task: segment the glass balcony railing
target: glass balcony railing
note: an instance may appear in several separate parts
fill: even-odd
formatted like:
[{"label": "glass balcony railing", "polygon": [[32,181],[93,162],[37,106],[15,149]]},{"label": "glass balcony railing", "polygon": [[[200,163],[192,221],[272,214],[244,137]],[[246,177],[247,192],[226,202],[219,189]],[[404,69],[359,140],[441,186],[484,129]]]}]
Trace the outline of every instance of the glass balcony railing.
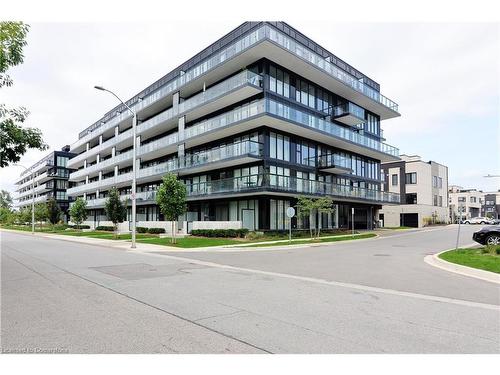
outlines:
[{"label": "glass balcony railing", "polygon": [[291,38],[269,26],[264,26],[266,37],[280,46],[291,52],[295,55],[307,61],[323,71],[357,91],[379,103],[397,112],[398,110],[398,105],[394,102],[381,94],[355,77],[344,71],[328,61],[323,57],[313,52]]},{"label": "glass balcony railing", "polygon": [[137,178],[142,178],[156,176],[162,176],[167,173],[175,171],[179,169],[178,159],[176,158],[148,167],[139,169],[137,174]]},{"label": "glass balcony railing", "polygon": [[166,136],[150,142],[146,144],[141,145],[138,150],[138,155],[142,155],[158,150],[177,143],[178,141],[178,133],[174,133]]},{"label": "glass balcony railing", "polygon": [[198,136],[210,131],[227,126],[260,114],[264,113],[265,108],[263,99],[236,108],[223,114],[195,124],[190,127],[185,129],[185,137],[186,139]]},{"label": "glass balcony railing", "polygon": [[193,197],[204,195],[259,191],[276,191],[288,193],[321,196],[329,196],[348,199],[359,199],[373,201],[383,203],[400,203],[400,198],[399,194],[343,185],[333,184],[324,182],[307,180],[286,176],[281,176],[270,174],[258,174],[211,181],[209,182],[186,184],[188,196]]},{"label": "glass balcony railing", "polygon": [[327,154],[318,156],[317,163],[317,168],[331,168],[335,167],[347,169],[351,170],[351,158],[346,157],[335,154]]},{"label": "glass balcony railing", "polygon": [[399,149],[369,137],[363,135],[341,126],[307,113],[288,106],[284,104],[271,100],[266,100],[266,112],[270,113],[274,115],[320,131],[356,144],[388,154],[398,157],[399,155]]},{"label": "glass balcony railing", "polygon": [[350,102],[346,102],[346,103],[336,106],[335,106],[331,108],[331,114],[329,110],[329,114],[333,116],[333,117],[337,117],[347,115],[352,115],[360,119],[364,120],[365,118],[365,110],[362,108]]},{"label": "glass balcony railing", "polygon": [[188,168],[200,166],[205,164],[241,156],[248,155],[256,156],[257,157],[262,155],[263,145],[258,142],[249,140],[236,143],[217,148],[194,154],[189,154],[185,156],[183,160],[184,162],[183,168]]}]

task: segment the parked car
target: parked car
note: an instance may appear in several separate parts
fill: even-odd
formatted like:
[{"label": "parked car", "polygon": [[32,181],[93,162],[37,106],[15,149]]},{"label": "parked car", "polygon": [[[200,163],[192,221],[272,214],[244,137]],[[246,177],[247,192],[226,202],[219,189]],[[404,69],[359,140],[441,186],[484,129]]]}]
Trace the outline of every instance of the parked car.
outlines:
[{"label": "parked car", "polygon": [[479,224],[486,225],[484,224],[493,225],[494,223],[494,221],[488,218],[484,217],[474,217],[476,218],[466,219],[464,222],[464,224]]},{"label": "parked car", "polygon": [[478,231],[473,234],[473,240],[483,245],[500,245],[500,226],[491,226],[485,227]]}]

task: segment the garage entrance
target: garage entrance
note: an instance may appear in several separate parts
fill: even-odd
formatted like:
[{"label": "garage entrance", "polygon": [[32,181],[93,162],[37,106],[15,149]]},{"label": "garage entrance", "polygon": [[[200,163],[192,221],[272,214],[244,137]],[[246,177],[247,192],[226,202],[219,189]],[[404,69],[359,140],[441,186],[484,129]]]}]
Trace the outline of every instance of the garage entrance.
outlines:
[{"label": "garage entrance", "polygon": [[419,224],[418,219],[418,213],[401,213],[400,216],[400,226],[414,227],[418,228]]}]

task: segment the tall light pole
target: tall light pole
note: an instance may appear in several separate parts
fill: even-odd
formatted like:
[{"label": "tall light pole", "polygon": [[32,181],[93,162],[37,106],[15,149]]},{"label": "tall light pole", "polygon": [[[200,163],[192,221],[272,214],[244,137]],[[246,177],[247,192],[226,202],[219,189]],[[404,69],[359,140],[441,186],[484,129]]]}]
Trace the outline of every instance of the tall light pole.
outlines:
[{"label": "tall light pole", "polygon": [[32,229],[32,234],[34,234],[35,230],[34,210],[34,204],[35,200],[34,193],[34,172],[32,168],[28,169],[28,168],[20,164],[14,164],[15,166],[19,166],[25,169],[25,171],[31,171],[31,182],[32,180],[31,187],[32,203],[31,207],[32,221],[31,219]]},{"label": "tall light pole", "polygon": [[137,140],[136,138],[137,116],[136,112],[129,107],[124,101],[113,92],[101,86],[94,86],[95,89],[108,92],[114,96],[132,113],[133,117],[132,125],[133,131],[133,168],[132,175],[133,173],[132,186],[132,226],[131,230],[132,234],[132,243],[131,248],[136,248],[136,146]]}]

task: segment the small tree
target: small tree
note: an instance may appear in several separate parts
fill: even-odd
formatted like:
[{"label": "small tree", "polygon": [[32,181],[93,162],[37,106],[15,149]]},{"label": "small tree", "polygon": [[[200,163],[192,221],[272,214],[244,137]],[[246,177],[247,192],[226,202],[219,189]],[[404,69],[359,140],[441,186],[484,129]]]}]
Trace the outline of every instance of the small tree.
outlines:
[{"label": "small tree", "polygon": [[176,175],[169,173],[163,177],[162,184],[159,186],[156,197],[156,202],[167,221],[171,221],[172,229],[172,237],[171,241],[174,245],[176,242],[176,222],[179,216],[183,215],[186,211],[187,207],[186,202],[187,191],[184,183],[178,180]]},{"label": "small tree", "polygon": [[[321,219],[321,214],[326,213],[326,214],[330,214],[336,210],[333,207],[333,202],[331,198],[327,197],[321,197],[323,198],[319,198],[314,201],[314,206]],[[320,238],[320,234],[321,226],[319,222],[317,226],[316,238]]]},{"label": "small tree", "polygon": [[40,224],[40,229],[42,229],[42,224],[43,222],[48,220],[49,214],[47,207],[47,205],[43,203],[38,203],[40,204],[35,205],[34,215],[35,217],[35,221],[38,221]]},{"label": "small tree", "polygon": [[61,219],[62,211],[57,202],[54,198],[52,198],[47,201],[46,206],[47,204],[48,217],[48,219],[52,225],[57,224]]},{"label": "small tree", "polygon": [[27,207],[24,207],[20,209],[18,213],[17,218],[20,224],[24,224],[28,222],[31,222],[32,218],[31,211],[31,206]]},{"label": "small tree", "polygon": [[312,199],[304,196],[300,196],[296,199],[298,199],[297,204],[297,217],[302,218],[302,219],[309,218],[309,226],[311,240],[313,237],[312,220],[312,216],[314,209],[314,203]]},{"label": "small tree", "polygon": [[309,217],[309,223],[310,237],[313,238],[313,232],[316,239],[320,237],[321,226],[316,222],[313,229],[314,218],[324,213],[330,213],[334,212],[333,203],[332,199],[328,197],[316,198],[311,198],[300,196],[297,203],[297,216],[302,218]]},{"label": "small tree", "polygon": [[3,207],[0,206],[0,223],[2,224],[6,224],[8,225],[13,223],[15,219],[15,215],[9,208]]},{"label": "small tree", "polygon": [[112,188],[109,193],[109,195],[105,203],[105,210],[108,220],[112,221],[114,227],[114,231],[115,239],[117,236],[117,227],[118,223],[122,223],[126,219],[127,215],[127,210],[126,205],[120,199],[119,193],[116,188]]},{"label": "small tree", "polygon": [[72,222],[74,222],[77,226],[81,225],[81,223],[87,219],[87,201],[82,198],[77,198],[76,200],[71,206],[69,210],[70,217]]}]

